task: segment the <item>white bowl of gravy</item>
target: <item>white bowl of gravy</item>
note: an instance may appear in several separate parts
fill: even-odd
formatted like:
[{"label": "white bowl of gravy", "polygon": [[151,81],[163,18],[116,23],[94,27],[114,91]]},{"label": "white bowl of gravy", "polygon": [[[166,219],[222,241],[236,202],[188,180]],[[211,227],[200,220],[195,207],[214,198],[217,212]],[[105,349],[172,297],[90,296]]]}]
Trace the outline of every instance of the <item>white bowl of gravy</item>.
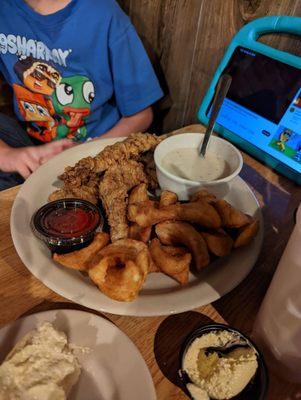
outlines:
[{"label": "white bowl of gravy", "polygon": [[241,170],[243,163],[242,155],[231,143],[217,136],[211,136],[206,153],[205,158],[199,157],[198,149],[204,138],[204,134],[196,133],[185,133],[169,137],[162,141],[157,147],[154,153],[154,157],[158,181],[161,189],[175,192],[180,200],[188,200],[192,194],[201,189],[206,189],[222,199],[228,193],[231,181],[238,175]]}]

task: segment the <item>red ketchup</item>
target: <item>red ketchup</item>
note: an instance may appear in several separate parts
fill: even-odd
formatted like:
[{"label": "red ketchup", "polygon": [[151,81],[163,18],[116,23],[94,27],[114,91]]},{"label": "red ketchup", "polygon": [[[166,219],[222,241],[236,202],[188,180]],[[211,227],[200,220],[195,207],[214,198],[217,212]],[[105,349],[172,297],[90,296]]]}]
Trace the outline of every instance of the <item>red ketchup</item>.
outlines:
[{"label": "red ketchup", "polygon": [[59,209],[55,209],[46,214],[42,218],[41,223],[46,231],[48,231],[49,235],[57,235],[64,238],[70,238],[79,236],[84,235],[94,229],[99,217],[97,213],[91,210],[79,208],[70,209],[66,208]]},{"label": "red ketchup", "polygon": [[93,204],[85,200],[73,199],[64,199],[48,203],[39,209],[34,215],[31,222],[33,230],[37,237],[45,242],[52,251],[59,252],[68,252],[87,245],[93,238],[96,230],[103,221],[102,217],[98,208]]}]

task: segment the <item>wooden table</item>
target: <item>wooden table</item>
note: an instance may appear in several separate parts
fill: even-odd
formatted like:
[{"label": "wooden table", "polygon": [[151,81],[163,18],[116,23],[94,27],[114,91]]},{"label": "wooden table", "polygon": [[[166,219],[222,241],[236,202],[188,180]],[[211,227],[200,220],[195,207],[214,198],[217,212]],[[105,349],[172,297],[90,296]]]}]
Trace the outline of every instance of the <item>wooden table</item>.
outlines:
[{"label": "wooden table", "polygon": [[[226,296],[210,305],[185,313],[164,317],[136,318],[104,314],[109,319],[131,338],[141,352],[152,374],[159,400],[175,400],[188,399],[181,389],[177,373],[177,364],[180,345],[189,332],[202,323],[217,322],[226,323],[250,334],[259,307],[293,227],[293,214],[301,199],[301,189],[286,179],[273,172],[267,167],[244,154],[245,163],[241,175],[253,189],[261,203],[265,224],[265,238],[261,254],[254,268],[247,278],[235,289]],[[84,309],[49,290],[32,275],[21,262],[14,248],[10,234],[9,222],[12,204],[18,192],[19,187],[0,192],[0,327],[27,313],[63,307],[70,308]],[[289,384],[270,374],[270,383],[269,400],[296,400],[301,398],[301,386]],[[199,126],[183,129],[194,131],[203,129]]]}]

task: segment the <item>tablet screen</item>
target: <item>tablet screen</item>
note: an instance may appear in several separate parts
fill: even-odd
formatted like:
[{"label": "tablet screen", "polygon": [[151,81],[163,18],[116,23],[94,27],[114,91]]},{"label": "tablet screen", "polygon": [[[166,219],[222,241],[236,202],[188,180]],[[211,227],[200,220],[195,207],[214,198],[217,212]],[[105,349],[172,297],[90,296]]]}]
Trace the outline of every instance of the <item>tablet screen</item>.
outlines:
[{"label": "tablet screen", "polygon": [[218,116],[217,121],[220,125],[256,146],[296,171],[301,172],[301,70],[251,50],[241,47],[237,47],[224,71],[232,76],[232,81],[229,91]]}]

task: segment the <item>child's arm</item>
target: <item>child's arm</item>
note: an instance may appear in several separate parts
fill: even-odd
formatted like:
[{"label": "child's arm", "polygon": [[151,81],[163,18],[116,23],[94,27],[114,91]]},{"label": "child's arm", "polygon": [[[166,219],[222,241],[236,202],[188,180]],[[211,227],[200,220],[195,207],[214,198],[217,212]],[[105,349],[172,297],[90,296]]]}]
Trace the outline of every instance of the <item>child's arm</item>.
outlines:
[{"label": "child's arm", "polygon": [[105,134],[101,135],[101,139],[111,137],[120,137],[127,136],[132,133],[147,131],[153,120],[153,112],[151,107],[149,107],[133,115],[127,117],[123,117],[119,120],[117,124],[107,132]]}]

